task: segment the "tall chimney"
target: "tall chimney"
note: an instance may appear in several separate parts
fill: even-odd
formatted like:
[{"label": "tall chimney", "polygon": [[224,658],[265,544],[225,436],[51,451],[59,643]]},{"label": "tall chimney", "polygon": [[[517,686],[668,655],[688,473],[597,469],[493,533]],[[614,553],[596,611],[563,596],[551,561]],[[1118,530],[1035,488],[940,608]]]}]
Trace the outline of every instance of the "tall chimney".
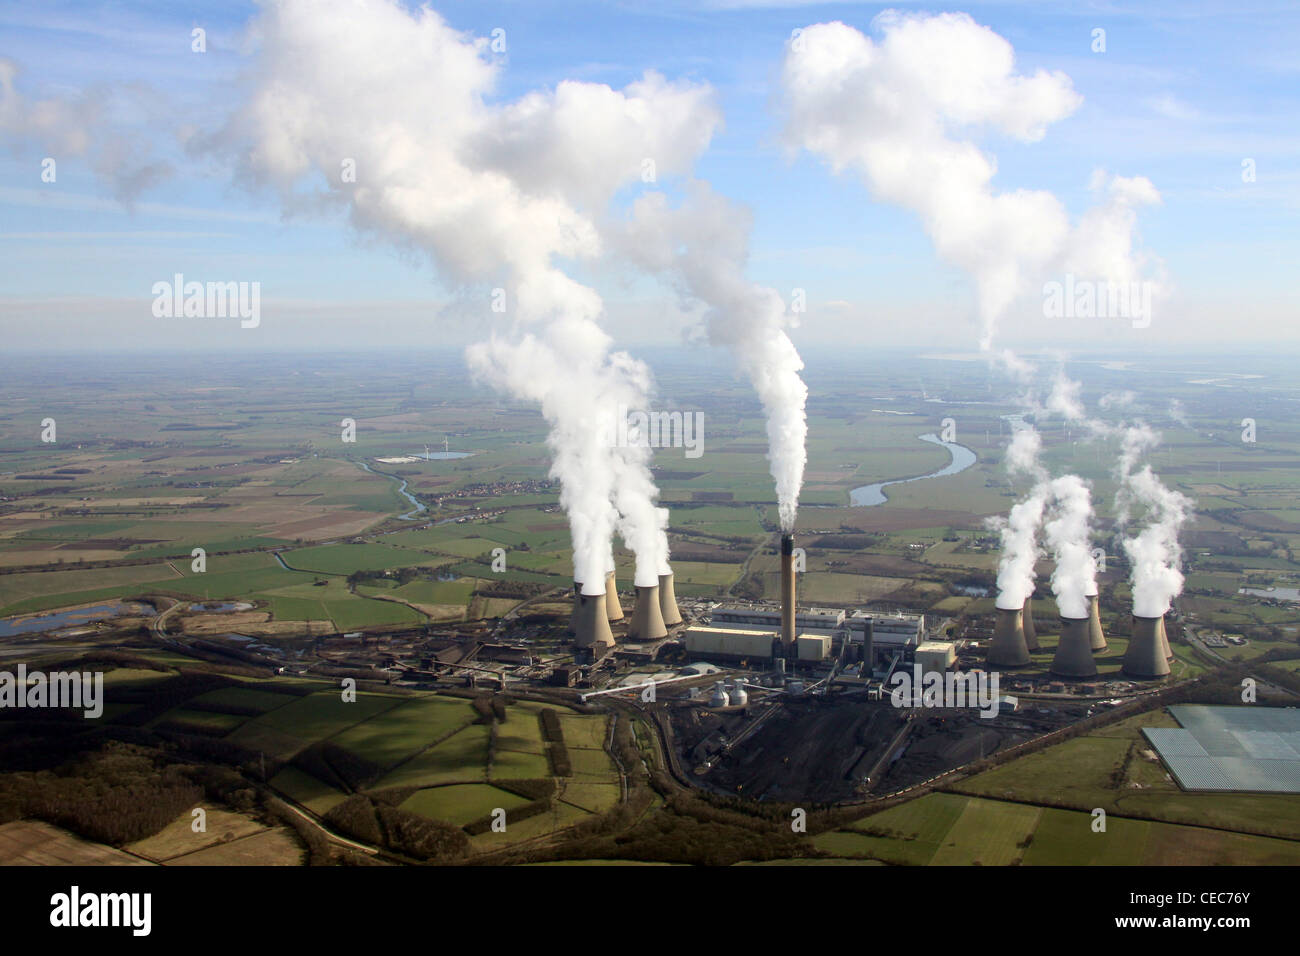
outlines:
[{"label": "tall chimney", "polygon": [[579,609],[581,601],[581,593],[582,583],[575,580],[573,587],[574,594],[573,601],[573,606],[569,623],[568,630],[572,633],[577,633],[577,626],[579,614]]},{"label": "tall chimney", "polygon": [[1099,595],[1095,593],[1088,596],[1089,602],[1089,624],[1090,646],[1093,653],[1106,650],[1108,645],[1101,626],[1099,611]]},{"label": "tall chimney", "polygon": [[988,654],[987,661],[989,665],[1012,667],[1019,667],[1031,663],[1023,627],[1023,613],[1021,609],[1013,609],[997,608],[997,620],[995,625],[993,638]]},{"label": "tall chimney", "polygon": [[1099,673],[1092,655],[1088,618],[1072,618],[1060,617],[1061,632],[1057,648],[1049,671],[1054,675],[1074,678],[1095,677]]},{"label": "tall chimney", "polygon": [[596,644],[611,646],[615,643],[608,621],[606,607],[606,595],[587,595],[579,592],[576,611],[575,642],[576,647],[590,647]]},{"label": "tall chimney", "polygon": [[1156,679],[1170,674],[1170,668],[1166,655],[1167,639],[1163,617],[1141,617],[1133,614],[1132,634],[1122,664],[1122,670],[1126,676],[1142,679]]},{"label": "tall chimney", "polygon": [[624,614],[617,594],[614,569],[607,572],[605,583],[607,621],[614,622],[623,620]]},{"label": "tall chimney", "polygon": [[1041,647],[1037,639],[1032,607],[1033,593],[1026,598],[1023,609],[1022,622],[1026,647],[1029,652],[1037,652]]},{"label": "tall chimney", "polygon": [[659,600],[662,619],[665,626],[669,627],[682,623],[682,618],[676,601],[674,587],[674,574],[670,571],[658,576],[659,586]]},{"label": "tall chimney", "polygon": [[636,586],[636,601],[628,626],[627,635],[628,641],[641,641],[656,640],[667,636],[667,631],[660,606],[659,587],[655,586]]},{"label": "tall chimney", "polygon": [[793,557],[794,547],[793,534],[783,534],[781,538],[781,555],[780,559],[781,575],[781,641],[784,648],[793,648],[795,644],[795,608],[796,602],[794,561]]}]

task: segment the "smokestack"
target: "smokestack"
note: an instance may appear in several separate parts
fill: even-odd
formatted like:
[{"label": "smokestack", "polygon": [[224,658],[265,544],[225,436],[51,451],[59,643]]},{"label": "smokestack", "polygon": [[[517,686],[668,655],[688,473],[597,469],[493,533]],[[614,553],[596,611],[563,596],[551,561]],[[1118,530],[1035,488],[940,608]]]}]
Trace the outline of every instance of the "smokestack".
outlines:
[{"label": "smokestack", "polygon": [[660,605],[659,586],[636,586],[636,600],[626,635],[629,641],[642,641],[655,640],[668,636]]},{"label": "smokestack", "polygon": [[613,646],[615,642],[609,627],[606,608],[606,595],[586,595],[579,592],[576,610],[575,645],[579,647],[589,647],[599,644]]},{"label": "smokestack", "polygon": [[1033,593],[1026,598],[1023,608],[1022,623],[1026,647],[1029,652],[1035,652],[1041,649],[1036,635],[1036,628],[1034,622],[1032,607]]},{"label": "smokestack", "polygon": [[624,620],[624,614],[617,594],[614,570],[610,570],[606,575],[605,588],[607,620],[613,622]]},{"label": "smokestack", "polygon": [[575,580],[573,587],[574,591],[573,605],[568,630],[572,633],[577,633],[577,628],[581,598],[581,593],[582,583]]},{"label": "smokestack", "polygon": [[781,556],[780,560],[781,574],[781,642],[784,648],[792,648],[795,644],[795,605],[796,601],[795,584],[795,574],[793,564],[793,535],[788,533],[781,536]]},{"label": "smokestack", "polygon": [[1099,673],[1092,655],[1088,618],[1072,618],[1060,617],[1061,632],[1055,655],[1050,670],[1053,675],[1074,678],[1095,677]]},{"label": "smokestack", "polygon": [[682,623],[682,618],[676,601],[674,587],[674,576],[671,571],[667,573],[659,575],[659,600],[662,619],[665,626],[669,627]]},{"label": "smokestack", "polygon": [[993,640],[988,653],[987,661],[989,665],[1009,667],[1019,667],[1030,663],[1023,625],[1023,613],[1021,609],[1010,609],[998,608]]},{"label": "smokestack", "polygon": [[1108,646],[1106,639],[1102,630],[1099,613],[1099,594],[1088,595],[1089,603],[1089,630],[1091,651],[1095,653],[1106,650]]},{"label": "smokestack", "polygon": [[1170,675],[1170,669],[1166,655],[1167,639],[1163,617],[1141,617],[1134,614],[1132,633],[1122,664],[1122,670],[1126,676],[1142,679],[1153,679]]}]

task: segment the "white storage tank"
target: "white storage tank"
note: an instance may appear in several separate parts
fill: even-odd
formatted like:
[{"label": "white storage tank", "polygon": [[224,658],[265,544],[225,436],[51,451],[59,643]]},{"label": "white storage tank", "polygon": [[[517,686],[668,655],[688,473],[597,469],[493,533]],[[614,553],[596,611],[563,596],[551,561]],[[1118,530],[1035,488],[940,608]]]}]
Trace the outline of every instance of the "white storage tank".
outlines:
[{"label": "white storage tank", "polygon": [[748,702],[748,696],[743,683],[738,680],[734,682],[730,695],[730,702],[732,706],[745,706]]},{"label": "white storage tank", "polygon": [[717,681],[709,701],[710,708],[724,708],[730,706],[731,701],[730,697],[725,688],[725,682]]}]

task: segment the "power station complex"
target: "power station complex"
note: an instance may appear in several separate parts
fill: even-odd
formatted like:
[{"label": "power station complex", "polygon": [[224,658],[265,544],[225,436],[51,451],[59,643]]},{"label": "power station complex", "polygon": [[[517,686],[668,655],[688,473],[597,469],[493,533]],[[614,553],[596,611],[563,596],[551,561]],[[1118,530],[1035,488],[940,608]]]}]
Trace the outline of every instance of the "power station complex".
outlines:
[{"label": "power station complex", "polygon": [[[924,671],[951,669],[957,660],[955,642],[926,640],[924,614],[797,606],[794,535],[782,534],[780,541],[780,606],[749,603],[714,606],[706,619],[685,623],[677,604],[671,571],[659,576],[657,585],[636,587],[633,609],[626,617],[617,595],[613,571],[607,573],[604,595],[584,595],[581,583],[575,583],[570,625],[579,661],[597,660],[614,650],[616,643],[611,623],[626,622],[625,645],[647,645],[670,638],[670,628],[690,659],[752,666],[785,674],[788,668],[834,664],[833,675],[837,681],[886,679],[900,666],[920,665]],[[1048,671],[1053,677],[1069,680],[1086,680],[1100,676],[1094,655],[1109,649],[1099,613],[1099,594],[1091,593],[1087,618],[1059,617],[1059,639]],[[999,607],[984,662],[991,669],[1019,669],[1031,665],[1040,646],[1032,595],[1020,608]],[[1136,617],[1122,665],[1123,676],[1139,681],[1168,677],[1172,655],[1163,618]]]}]

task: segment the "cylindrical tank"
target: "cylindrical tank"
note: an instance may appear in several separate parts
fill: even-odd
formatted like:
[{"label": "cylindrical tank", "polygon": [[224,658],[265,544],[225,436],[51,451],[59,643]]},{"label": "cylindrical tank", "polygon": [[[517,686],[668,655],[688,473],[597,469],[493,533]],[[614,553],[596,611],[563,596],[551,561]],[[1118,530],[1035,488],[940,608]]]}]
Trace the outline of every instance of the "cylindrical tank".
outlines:
[{"label": "cylindrical tank", "polygon": [[730,702],[732,706],[745,706],[748,702],[748,696],[743,683],[737,680],[733,683],[733,687],[730,693]]},{"label": "cylindrical tank", "polygon": [[787,685],[787,690],[790,694],[795,696],[803,694],[805,686],[803,681],[797,680],[792,680]]},{"label": "cylindrical tank", "polygon": [[709,699],[709,706],[712,708],[724,708],[730,705],[730,697],[725,688],[725,682],[719,681],[715,683],[713,691]]}]

